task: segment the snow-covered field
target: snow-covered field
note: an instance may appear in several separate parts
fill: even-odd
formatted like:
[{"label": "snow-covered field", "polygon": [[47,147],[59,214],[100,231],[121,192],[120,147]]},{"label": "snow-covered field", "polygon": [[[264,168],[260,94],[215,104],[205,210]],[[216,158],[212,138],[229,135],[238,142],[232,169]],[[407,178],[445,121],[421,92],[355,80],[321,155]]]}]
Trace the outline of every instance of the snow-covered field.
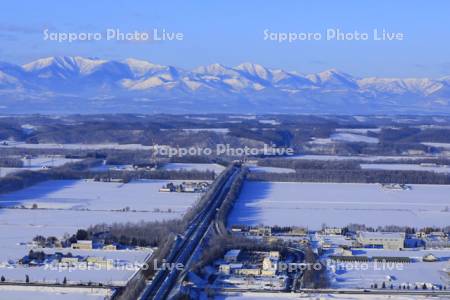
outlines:
[{"label": "snow-covered field", "polygon": [[[282,299],[291,299],[314,300],[427,300],[430,298],[423,296],[393,295],[353,295],[331,294],[313,294],[309,293],[305,294],[291,293],[252,293],[230,293],[229,294],[216,296],[214,299],[219,300],[259,300]],[[449,298],[441,297],[434,297],[431,299],[440,300],[448,299]]]},{"label": "snow-covered field", "polygon": [[437,143],[426,142],[422,143],[423,145],[435,147],[439,148],[450,149],[450,143]]},{"label": "snow-covered field", "polygon": [[317,138],[313,139],[310,143],[319,144],[327,144],[335,142],[353,142],[374,143],[378,143],[379,139],[374,137],[370,137],[362,134],[359,134],[347,132],[339,132],[333,134],[328,138]]},{"label": "snow-covered field", "polygon": [[239,224],[256,225],[261,224],[287,226],[291,225],[306,226],[311,229],[320,229],[323,223],[329,226],[345,226],[352,222],[376,227],[380,225],[404,225],[420,227],[431,226],[445,226],[450,225],[450,213],[446,207],[450,207],[450,186],[442,185],[412,185],[412,190],[390,190],[382,188],[379,184],[322,183],[249,182],[245,183],[242,191],[229,217],[229,224]]},{"label": "snow-covered field", "polygon": [[91,171],[96,172],[116,171],[132,171],[134,170],[132,165],[109,165],[103,164],[100,166],[90,168]]},{"label": "snow-covered field", "polygon": [[[199,195],[190,193],[161,193],[157,190],[171,181],[179,185],[182,181],[155,180],[141,180],[135,181],[125,184],[117,182],[96,182],[92,180],[55,180],[44,182],[16,192],[0,196],[0,204],[3,206],[16,206],[23,205],[28,208],[37,203],[38,208],[51,208],[99,210],[105,211],[118,210],[128,207],[132,210],[153,212],[155,209],[166,210],[171,209],[175,214],[171,216],[179,217],[198,199]],[[145,219],[150,219],[148,215]]]},{"label": "snow-covered field", "polygon": [[39,156],[37,157],[33,157],[29,159],[23,158],[22,157],[23,165],[26,168],[34,168],[53,167],[57,167],[63,165],[67,163],[71,163],[80,161],[82,159],[69,159],[62,156]]},{"label": "snow-covered field", "polygon": [[224,166],[218,164],[198,163],[168,163],[162,167],[164,168],[162,169],[173,171],[173,170],[177,171],[182,170],[190,171],[194,170],[199,171],[213,171],[217,174],[221,173],[225,168]]},{"label": "snow-covered field", "polygon": [[1,168],[0,166],[0,178],[6,176],[6,175],[21,171],[21,170],[25,170],[22,168]]},{"label": "snow-covered field", "polygon": [[347,156],[325,155],[299,155],[295,156],[289,156],[285,158],[292,159],[317,160],[358,160],[374,162],[378,161],[389,160],[397,161],[408,160],[416,160],[425,159],[440,158],[437,156]]},{"label": "snow-covered field", "polygon": [[381,128],[338,128],[337,127],[336,132],[345,133],[350,133],[366,135],[370,132],[377,133],[381,131]]},{"label": "snow-covered field", "polygon": [[255,166],[251,166],[250,168],[249,166],[249,171],[255,173],[295,173],[295,171],[294,169],[284,168],[273,167]]},{"label": "snow-covered field", "polygon": [[[30,281],[61,282],[65,276],[71,282],[87,281],[124,284],[133,273],[133,270],[112,269],[108,270],[49,270],[42,267],[25,268],[16,265],[15,267],[8,266],[10,262],[15,262],[28,253],[31,248],[24,243],[30,242],[36,235],[53,236],[61,238],[67,233],[74,234],[78,228],[85,228],[91,225],[104,222],[110,223],[117,222],[127,222],[146,217],[142,212],[138,217],[131,213],[86,212],[67,210],[62,210],[0,209],[1,218],[0,225],[0,274],[6,277],[8,281],[24,281],[26,274],[30,275]],[[96,251],[89,251],[89,256],[104,257],[110,259],[116,259],[130,263],[142,262],[149,252],[141,251]],[[45,253],[51,253],[53,249],[46,249]],[[70,250],[74,254],[76,250]]]},{"label": "snow-covered field", "polygon": [[[95,182],[91,180],[62,180],[44,182],[23,190],[0,196],[0,204],[4,207],[0,209],[0,275],[4,275],[9,280],[24,280],[27,273],[32,281],[61,281],[65,277],[70,281],[76,282],[99,281],[106,283],[112,282],[122,284],[134,273],[133,269],[87,270],[46,270],[42,267],[29,268],[25,269],[19,266],[12,268],[8,267],[8,262],[17,260],[27,254],[30,249],[25,243],[30,242],[36,235],[53,236],[61,238],[67,233],[74,234],[77,229],[84,228],[100,223],[131,222],[172,219],[181,217],[200,195],[185,193],[159,193],[158,189],[170,181],[160,180],[143,180],[135,181],[125,184]],[[142,262],[149,253],[148,251],[104,251],[95,250],[89,251],[89,255],[115,259],[134,264]],[[31,209],[33,204],[37,205],[38,209]],[[126,207],[130,208],[126,211],[119,211]],[[78,251],[70,250],[73,254]],[[16,208],[22,206],[26,208]]]},{"label": "snow-covered field", "polygon": [[[442,272],[446,267],[450,267],[449,261],[450,257],[450,250],[432,250],[410,251],[401,251],[374,249],[355,249],[354,252],[358,255],[362,255],[371,257],[376,256],[392,256],[409,257],[413,259],[413,263],[405,263],[399,264],[389,263],[342,263],[332,264],[330,268],[331,270],[332,286],[336,288],[368,288],[375,283],[380,287],[384,281],[388,288],[392,283],[396,289],[400,285],[411,284],[413,288],[416,284],[421,287],[425,283],[436,285],[445,285],[448,281],[448,277]],[[437,262],[422,262],[422,257],[430,253],[442,260]]]},{"label": "snow-covered field", "polygon": [[119,144],[115,143],[107,144],[63,144],[51,143],[29,144],[22,142],[10,141],[6,141],[7,145],[0,144],[0,147],[9,148],[39,149],[60,149],[83,150],[108,149],[129,150],[150,150],[154,149],[154,146],[149,146],[138,144]]},{"label": "snow-covered field", "polygon": [[330,138],[334,141],[353,142],[375,143],[379,142],[378,138],[365,136],[365,135],[351,133],[341,132],[342,133],[337,133],[332,135]]},{"label": "snow-covered field", "polygon": [[0,177],[2,177],[15,172],[26,170],[38,171],[48,167],[56,167],[61,166],[67,163],[72,163],[80,161],[80,159],[68,159],[62,156],[38,156],[40,157],[35,157],[28,159],[22,158],[23,164],[23,168],[0,168]]},{"label": "snow-covered field", "polygon": [[77,300],[81,299],[92,300],[103,300],[113,292],[104,292],[98,289],[69,288],[65,287],[54,288],[46,287],[32,287],[10,286],[0,286],[0,299],[17,300],[29,299],[38,300]]},{"label": "snow-covered field", "polygon": [[450,173],[450,167],[448,166],[423,166],[419,164],[384,164],[380,163],[378,164],[360,164],[360,165],[362,169],[381,170],[395,170],[418,171],[427,171],[439,173]]},{"label": "snow-covered field", "polygon": [[276,125],[280,125],[281,123],[276,120],[272,119],[266,119],[264,120],[259,120],[257,121],[261,124]]},{"label": "snow-covered field", "polygon": [[229,132],[229,129],[227,128],[187,128],[185,129],[181,129],[186,132],[197,133],[202,131],[213,132],[218,133],[225,134]]}]

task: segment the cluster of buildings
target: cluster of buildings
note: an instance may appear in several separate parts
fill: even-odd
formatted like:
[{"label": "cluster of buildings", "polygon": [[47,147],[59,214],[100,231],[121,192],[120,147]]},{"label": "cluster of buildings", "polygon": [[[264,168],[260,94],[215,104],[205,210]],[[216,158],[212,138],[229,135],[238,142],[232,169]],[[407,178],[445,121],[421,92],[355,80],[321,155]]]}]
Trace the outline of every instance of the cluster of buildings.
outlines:
[{"label": "cluster of buildings", "polygon": [[295,237],[304,236],[308,234],[308,229],[301,227],[282,227],[274,226],[276,227],[266,226],[252,226],[236,225],[232,225],[231,232],[235,234],[241,234],[247,236],[271,237],[274,236],[290,236]]},{"label": "cluster of buildings", "polygon": [[207,191],[209,189],[210,183],[206,182],[196,182],[190,181],[188,182],[183,182],[180,184],[175,184],[171,182],[165,185],[161,188],[160,187],[159,192],[171,192],[192,193],[203,193]]},{"label": "cluster of buildings", "polygon": [[238,249],[232,249],[227,252],[221,260],[216,261],[217,275],[214,285],[223,288],[250,288],[255,287],[263,289],[282,290],[286,288],[287,280],[287,276],[279,268],[279,264],[283,263],[281,255],[278,251],[246,251]]},{"label": "cluster of buildings", "polygon": [[31,250],[28,255],[24,256],[23,258],[19,259],[18,264],[29,267],[50,266],[55,266],[63,268],[71,268],[83,265],[87,267],[93,267],[103,269],[108,269],[113,268],[117,266],[118,262],[111,259],[107,259],[103,257],[91,256],[72,255],[69,251],[68,253],[56,252],[51,254],[47,254],[42,251],[35,251]]},{"label": "cluster of buildings", "polygon": [[108,244],[94,245],[92,240],[79,240],[76,242],[71,244],[71,248],[73,249],[84,250],[93,250],[95,245],[95,249],[99,249],[111,251],[117,250],[117,245],[112,244]]},{"label": "cluster of buildings", "polygon": [[45,238],[45,237],[39,235],[34,238],[31,242],[21,244],[26,245],[32,249],[40,249],[49,248],[64,249],[85,250],[89,251],[90,250],[117,251],[115,250],[142,250],[146,251],[151,249],[150,248],[141,246],[122,244],[124,243],[114,242],[111,238],[108,231],[93,234],[90,239],[76,239],[75,235],[69,238],[61,240],[53,236]]},{"label": "cluster of buildings", "polygon": [[[404,232],[362,231],[351,232],[346,229],[338,227],[325,227],[319,231],[311,231],[306,228],[298,227],[243,226],[239,225],[233,225],[231,232],[236,235],[241,235],[253,238],[261,238],[267,241],[271,242],[279,240],[294,240],[304,245],[312,242],[311,236],[320,236],[321,241],[320,245],[322,249],[331,248],[333,243],[329,240],[338,240],[349,248],[371,248],[391,250],[400,250],[406,248],[431,249],[444,248],[450,248],[450,238],[449,233],[441,231],[434,231],[428,232],[420,231],[408,234]],[[405,188],[400,186],[399,188]]]},{"label": "cluster of buildings", "polygon": [[421,246],[427,249],[446,248],[450,248],[450,242],[449,235],[445,233],[440,231],[435,231],[437,232],[431,232],[427,234],[423,232],[418,232],[416,235],[419,240],[418,244],[419,248]]},{"label": "cluster of buildings", "polygon": [[387,184],[381,184],[381,185],[383,189],[392,190],[410,190],[413,188],[409,185],[396,183],[389,183]]},{"label": "cluster of buildings", "polygon": [[280,260],[280,254],[278,251],[258,252],[248,252],[244,255],[241,255],[242,251],[238,249],[234,249],[228,251],[224,256],[224,262],[220,264],[218,269],[221,274],[229,275],[232,274],[236,275],[271,276],[276,276],[278,269],[278,263]]},{"label": "cluster of buildings", "polygon": [[94,250],[92,249],[113,251],[118,249],[123,248],[121,244],[108,244],[100,240],[92,241],[94,240],[77,240],[76,242],[72,242],[69,240],[62,241],[54,237],[51,237],[46,239],[42,237],[38,236],[30,243],[27,245],[34,249],[39,248],[68,248],[80,250]]}]

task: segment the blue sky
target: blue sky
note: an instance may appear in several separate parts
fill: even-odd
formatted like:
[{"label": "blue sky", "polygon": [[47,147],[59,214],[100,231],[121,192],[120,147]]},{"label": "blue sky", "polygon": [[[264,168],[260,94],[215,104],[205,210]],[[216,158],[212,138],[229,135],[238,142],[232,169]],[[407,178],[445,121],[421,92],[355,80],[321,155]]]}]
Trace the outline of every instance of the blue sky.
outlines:
[{"label": "blue sky", "polygon": [[[360,76],[439,77],[450,74],[450,1],[391,1],[385,0],[369,1],[307,1],[295,0],[273,1],[254,0],[200,1],[70,1],[17,1],[3,1],[0,5],[0,60],[18,63],[24,63],[40,57],[60,55],[76,55],[114,59],[123,59],[129,57],[144,59],[157,63],[189,68],[216,62],[232,66],[245,62],[259,63],[267,66],[308,73],[335,68]],[[123,31],[148,31],[154,28],[184,33],[183,41],[140,43],[109,41],[98,41],[67,43],[43,41],[43,31],[46,27],[53,32],[102,32],[107,28],[118,28]],[[306,41],[290,43],[280,43],[264,40],[263,30],[282,32],[323,32],[328,28],[338,28],[347,32],[371,32],[375,28],[405,33],[404,41]]]}]

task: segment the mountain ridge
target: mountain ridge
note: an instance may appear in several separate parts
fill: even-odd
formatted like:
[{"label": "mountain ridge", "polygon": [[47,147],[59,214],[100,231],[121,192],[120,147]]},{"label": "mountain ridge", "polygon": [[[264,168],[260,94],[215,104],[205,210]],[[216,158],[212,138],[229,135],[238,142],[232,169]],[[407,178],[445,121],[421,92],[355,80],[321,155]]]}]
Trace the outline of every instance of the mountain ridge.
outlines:
[{"label": "mountain ridge", "polygon": [[39,59],[21,66],[5,62],[0,62],[0,113],[11,108],[14,112],[35,112],[56,111],[63,112],[80,104],[79,112],[98,112],[104,106],[105,110],[121,112],[145,111],[154,112],[236,112],[248,108],[249,112],[302,113],[335,113],[339,114],[378,113],[450,113],[450,76],[439,79],[421,78],[396,78],[370,77],[360,78],[336,69],[331,69],[312,74],[268,68],[262,65],[247,62],[234,67],[229,67],[218,63],[198,67],[191,70],[156,64],[152,62],[130,58],[123,60],[107,60],[77,56],[59,56]]}]

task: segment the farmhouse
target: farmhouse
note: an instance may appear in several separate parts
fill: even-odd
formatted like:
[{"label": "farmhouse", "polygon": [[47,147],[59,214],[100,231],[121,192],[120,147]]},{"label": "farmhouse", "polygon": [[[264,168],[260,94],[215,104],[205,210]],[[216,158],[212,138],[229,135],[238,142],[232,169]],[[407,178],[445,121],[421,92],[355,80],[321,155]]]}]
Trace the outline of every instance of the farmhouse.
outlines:
[{"label": "farmhouse", "polygon": [[104,245],[102,249],[104,250],[113,251],[117,250],[117,246],[112,244],[107,244],[109,245]]},{"label": "farmhouse", "polygon": [[92,250],[93,249],[92,242],[91,240],[79,240],[75,243],[71,244],[71,248],[74,249],[88,250]]}]

